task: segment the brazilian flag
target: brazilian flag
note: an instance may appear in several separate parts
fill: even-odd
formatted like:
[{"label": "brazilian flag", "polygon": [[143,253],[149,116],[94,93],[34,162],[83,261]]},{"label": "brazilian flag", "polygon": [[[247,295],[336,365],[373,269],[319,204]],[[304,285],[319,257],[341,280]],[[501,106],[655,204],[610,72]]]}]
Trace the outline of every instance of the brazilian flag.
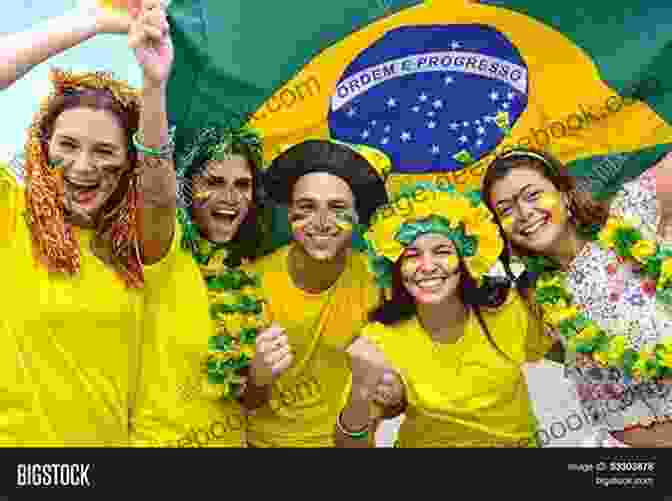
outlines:
[{"label": "brazilian flag", "polygon": [[498,0],[479,2],[464,0],[407,1],[397,0],[340,0],[336,2],[276,2],[201,0],[173,0],[169,10],[177,58],[169,88],[170,120],[179,126],[178,146],[205,123],[249,123],[264,135],[268,162],[287,147],[307,138],[326,137],[373,146],[391,156],[394,171],[387,182],[391,191],[408,182],[443,177],[464,188],[478,187],[484,170],[495,154],[516,146],[543,148],[565,162],[598,197],[613,192],[627,179],[637,176],[668,150],[672,139],[672,32],[668,27],[672,7],[667,0],[592,2],[580,1]]}]

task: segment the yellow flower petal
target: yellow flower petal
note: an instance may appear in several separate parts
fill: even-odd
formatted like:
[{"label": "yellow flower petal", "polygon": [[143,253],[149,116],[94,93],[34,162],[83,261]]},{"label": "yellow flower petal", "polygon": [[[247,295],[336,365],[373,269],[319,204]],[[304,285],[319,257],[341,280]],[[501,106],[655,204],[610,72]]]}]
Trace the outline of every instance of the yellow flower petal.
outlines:
[{"label": "yellow flower petal", "polygon": [[644,263],[648,257],[655,255],[656,251],[656,243],[649,240],[640,240],[632,246],[631,251],[633,258],[640,262],[640,263]]}]

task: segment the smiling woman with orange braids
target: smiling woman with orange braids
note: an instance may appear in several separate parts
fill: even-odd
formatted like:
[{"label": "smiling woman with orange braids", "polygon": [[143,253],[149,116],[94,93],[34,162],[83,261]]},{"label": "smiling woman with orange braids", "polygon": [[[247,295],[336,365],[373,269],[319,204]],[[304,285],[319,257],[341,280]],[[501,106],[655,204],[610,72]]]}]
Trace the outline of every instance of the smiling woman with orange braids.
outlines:
[{"label": "smiling woman with orange braids", "polygon": [[99,33],[129,33],[129,43],[143,72],[143,86],[140,92],[104,73],[73,74],[52,69],[53,92],[43,103],[30,128],[24,167],[0,168],[0,258],[5,265],[4,280],[10,293],[5,295],[0,331],[3,337],[0,386],[0,446],[127,446],[138,380],[144,299],[141,291],[153,272],[143,266],[163,262],[171,249],[175,229],[176,183],[172,160],[172,145],[165,108],[165,89],[172,63],[172,49],[164,7],[157,0],[147,0],[131,9],[130,16],[113,15],[102,9],[80,11],[49,21],[37,29],[0,39],[0,84],[6,88],[33,66]]}]

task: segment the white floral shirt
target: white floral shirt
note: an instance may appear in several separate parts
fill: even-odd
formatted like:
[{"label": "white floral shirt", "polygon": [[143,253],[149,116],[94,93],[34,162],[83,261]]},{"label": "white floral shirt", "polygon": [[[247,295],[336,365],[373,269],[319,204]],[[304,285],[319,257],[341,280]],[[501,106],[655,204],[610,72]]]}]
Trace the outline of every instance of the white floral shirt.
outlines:
[{"label": "white floral shirt", "polygon": [[[646,346],[653,346],[667,336],[672,336],[672,314],[656,301],[655,282],[645,279],[633,270],[632,265],[619,262],[613,251],[601,248],[597,242],[589,242],[570,265],[567,274],[567,284],[574,296],[575,303],[582,305],[587,316],[611,335],[623,334],[629,338],[634,349],[639,350]],[[594,426],[602,432],[619,431],[642,420],[672,415],[672,396],[669,385],[649,383],[635,384],[625,378],[621,371],[614,369],[607,370],[597,367],[578,366],[572,354],[568,351],[566,373],[575,381],[580,402],[592,417]],[[657,207],[655,172],[652,168],[627,185],[613,198],[610,214],[641,219],[640,231],[648,238],[655,238],[659,211]]]}]

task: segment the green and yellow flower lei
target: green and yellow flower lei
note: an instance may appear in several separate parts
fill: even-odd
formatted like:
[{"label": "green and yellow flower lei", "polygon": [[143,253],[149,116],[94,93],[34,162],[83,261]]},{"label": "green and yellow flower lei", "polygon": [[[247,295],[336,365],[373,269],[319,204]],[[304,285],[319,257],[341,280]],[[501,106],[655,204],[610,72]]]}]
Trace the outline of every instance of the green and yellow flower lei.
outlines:
[{"label": "green and yellow flower lei", "polygon": [[235,267],[228,266],[226,262],[229,252],[226,244],[215,244],[201,237],[193,222],[187,219],[182,209],[178,209],[178,218],[183,227],[182,248],[189,251],[199,266],[208,291],[210,306],[210,317],[213,322],[214,334],[208,337],[208,349],[202,367],[208,388],[221,398],[232,399],[240,398],[244,390],[247,378],[243,373],[254,356],[257,334],[264,325],[262,301],[259,294],[260,282],[258,277]]},{"label": "green and yellow flower lei", "polygon": [[[545,322],[567,340],[569,349],[590,356],[603,367],[612,367],[622,370],[627,380],[644,381],[672,376],[672,339],[637,351],[631,347],[625,335],[610,336],[592,320],[573,301],[573,297],[566,284],[566,274],[554,260],[541,256],[523,258],[529,271],[540,273],[534,293],[534,300],[541,307]],[[672,250],[664,249],[653,240],[646,239],[640,231],[636,220],[613,216],[609,218],[606,224],[594,237],[602,248],[613,250],[620,262],[628,262],[636,267],[641,275],[654,287],[657,300],[667,306],[672,305]]]}]

